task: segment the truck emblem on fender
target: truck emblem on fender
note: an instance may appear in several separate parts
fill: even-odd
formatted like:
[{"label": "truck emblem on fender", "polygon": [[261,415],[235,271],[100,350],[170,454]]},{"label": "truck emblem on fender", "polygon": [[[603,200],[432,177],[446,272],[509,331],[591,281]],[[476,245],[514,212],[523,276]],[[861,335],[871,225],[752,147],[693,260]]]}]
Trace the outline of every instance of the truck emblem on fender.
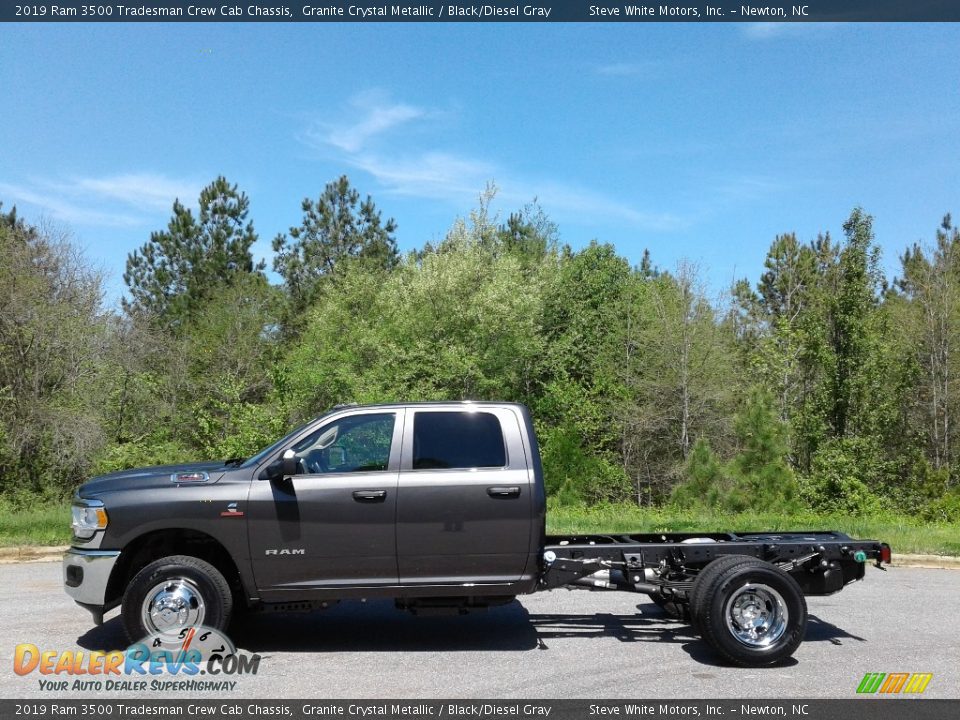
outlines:
[{"label": "truck emblem on fender", "polygon": [[245,515],[243,511],[238,510],[238,502],[232,502],[227,505],[227,510],[220,513],[220,517],[242,517]]},{"label": "truck emblem on fender", "polygon": [[287,549],[289,548],[283,548],[279,549],[265,549],[265,555],[305,555],[305,549],[299,548]]}]

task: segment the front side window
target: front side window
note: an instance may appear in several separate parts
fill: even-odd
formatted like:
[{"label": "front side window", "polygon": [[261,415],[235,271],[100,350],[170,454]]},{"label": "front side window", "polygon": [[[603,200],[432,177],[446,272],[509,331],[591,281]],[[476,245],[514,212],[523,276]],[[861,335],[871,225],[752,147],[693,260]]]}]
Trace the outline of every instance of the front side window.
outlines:
[{"label": "front side window", "polygon": [[417,412],[414,421],[413,469],[459,468],[464,469],[505,467],[506,457],[503,434],[498,417],[488,412]]},{"label": "front side window", "polygon": [[395,413],[384,413],[349,416],[323,426],[293,446],[297,458],[298,474],[312,474],[387,471],[396,417]]}]

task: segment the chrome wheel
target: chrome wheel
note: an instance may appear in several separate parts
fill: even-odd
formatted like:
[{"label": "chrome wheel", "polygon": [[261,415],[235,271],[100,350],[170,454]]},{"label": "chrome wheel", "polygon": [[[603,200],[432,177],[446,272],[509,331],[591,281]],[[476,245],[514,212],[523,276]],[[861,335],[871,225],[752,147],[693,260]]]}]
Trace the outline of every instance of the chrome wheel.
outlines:
[{"label": "chrome wheel", "polygon": [[147,593],[141,608],[141,621],[148,634],[160,633],[167,634],[185,627],[197,626],[203,624],[206,613],[204,600],[197,586],[191,579],[180,577],[162,581],[151,588]]},{"label": "chrome wheel", "polygon": [[783,635],[789,623],[789,611],[782,595],[767,584],[747,583],[730,595],[724,611],[728,629],[733,637],[742,644],[750,648],[765,648],[777,642]]}]

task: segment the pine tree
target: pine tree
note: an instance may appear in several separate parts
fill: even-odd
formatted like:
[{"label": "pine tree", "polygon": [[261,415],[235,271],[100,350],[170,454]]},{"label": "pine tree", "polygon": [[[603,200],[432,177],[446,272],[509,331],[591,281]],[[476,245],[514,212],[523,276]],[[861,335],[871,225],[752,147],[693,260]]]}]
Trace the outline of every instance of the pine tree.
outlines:
[{"label": "pine tree", "polygon": [[730,464],[729,473],[734,479],[732,489],[725,502],[728,508],[735,511],[747,509],[761,510],[788,511],[796,509],[799,490],[793,473],[787,461],[789,449],[789,430],[787,425],[778,418],[772,398],[762,389],[754,389],[746,405],[736,417],[735,430],[740,446],[739,451]]},{"label": "pine tree", "polygon": [[221,176],[201,191],[199,199],[199,219],[177,199],[173,205],[173,213],[166,230],[153,232],[149,241],[128,257],[123,278],[130,291],[131,300],[124,300],[124,308],[129,312],[145,313],[161,326],[175,330],[200,309],[212,291],[222,284],[232,284],[238,276],[245,274],[262,274],[265,263],[254,263],[250,249],[257,239],[252,222],[248,221],[249,203],[247,196]]},{"label": "pine tree", "polygon": [[273,240],[273,250],[277,253],[272,267],[284,278],[291,301],[291,310],[294,315],[316,300],[325,280],[334,276],[344,262],[351,259],[360,259],[371,269],[390,270],[399,260],[395,238],[396,224],[393,219],[383,220],[370,195],[361,203],[359,192],[350,186],[347,176],[341,176],[338,180],[328,183],[316,202],[306,197],[302,202],[303,219],[300,226],[290,228],[291,241],[281,233]]}]

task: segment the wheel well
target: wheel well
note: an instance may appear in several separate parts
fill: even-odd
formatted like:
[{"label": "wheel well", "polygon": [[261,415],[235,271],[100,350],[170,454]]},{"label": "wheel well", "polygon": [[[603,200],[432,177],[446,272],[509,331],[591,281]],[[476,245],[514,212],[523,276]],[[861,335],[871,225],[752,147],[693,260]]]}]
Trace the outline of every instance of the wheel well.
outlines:
[{"label": "wheel well", "polygon": [[237,607],[246,607],[246,596],[237,566],[228,552],[221,543],[210,535],[192,529],[166,529],[147,533],[133,540],[124,548],[111,574],[107,589],[106,603],[109,608],[119,603],[125,589],[136,574],[150,563],[160,558],[172,555],[187,555],[202,559],[212,564],[222,573],[229,584]]}]

